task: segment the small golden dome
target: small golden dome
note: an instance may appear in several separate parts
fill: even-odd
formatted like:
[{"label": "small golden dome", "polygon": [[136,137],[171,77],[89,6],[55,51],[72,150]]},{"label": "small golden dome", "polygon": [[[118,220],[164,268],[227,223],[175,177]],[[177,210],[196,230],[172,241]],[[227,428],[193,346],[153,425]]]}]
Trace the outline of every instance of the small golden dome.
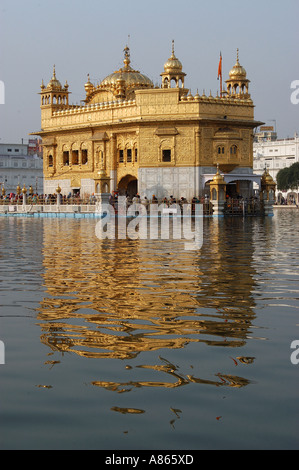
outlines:
[{"label": "small golden dome", "polygon": [[86,93],[90,93],[94,88],[93,84],[90,81],[90,77],[88,73],[88,80],[85,85],[85,87]]},{"label": "small golden dome", "polygon": [[200,100],[200,96],[198,92],[198,88],[197,91],[194,97],[195,100],[198,101]]},{"label": "small golden dome", "polygon": [[99,178],[106,178],[107,176],[106,171],[104,169],[100,169],[98,172]]},{"label": "small golden dome", "polygon": [[175,57],[174,48],[174,41],[172,41],[172,54],[171,56],[164,65],[164,70],[166,73],[170,73],[176,71],[181,72],[183,67],[182,68],[182,64],[176,56]]},{"label": "small golden dome", "polygon": [[214,177],[213,178],[212,183],[219,185],[224,185],[226,184],[224,179],[222,175],[219,172],[219,165],[217,165],[217,171]]},{"label": "small golden dome", "polygon": [[245,68],[240,65],[239,60],[239,51],[237,48],[237,59],[236,63],[229,73],[229,77],[232,79],[245,79],[247,74]]},{"label": "small golden dome", "polygon": [[53,71],[53,75],[50,81],[47,86],[47,89],[54,89],[61,90],[62,88],[61,84],[57,78],[56,77],[55,65],[54,64]]},{"label": "small golden dome", "polygon": [[272,177],[267,169],[266,168],[262,176],[262,183],[266,184],[267,185],[274,185],[276,184]]}]

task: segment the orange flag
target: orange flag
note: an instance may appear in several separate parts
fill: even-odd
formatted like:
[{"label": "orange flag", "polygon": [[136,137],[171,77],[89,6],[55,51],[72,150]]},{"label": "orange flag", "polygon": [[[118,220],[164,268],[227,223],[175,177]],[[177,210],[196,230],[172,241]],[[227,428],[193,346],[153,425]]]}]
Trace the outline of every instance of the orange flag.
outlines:
[{"label": "orange flag", "polygon": [[222,56],[220,52],[220,59],[218,69],[218,78],[216,79],[219,79],[219,77],[222,77]]}]

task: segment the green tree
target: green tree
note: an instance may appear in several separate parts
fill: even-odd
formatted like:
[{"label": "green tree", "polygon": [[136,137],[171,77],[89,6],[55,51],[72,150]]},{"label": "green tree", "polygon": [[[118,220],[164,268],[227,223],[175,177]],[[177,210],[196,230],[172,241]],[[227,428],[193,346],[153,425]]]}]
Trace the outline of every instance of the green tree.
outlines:
[{"label": "green tree", "polygon": [[299,162],[292,164],[291,166],[280,170],[277,175],[277,189],[279,190],[283,190],[285,191],[291,189],[291,190],[295,189],[299,187]]}]

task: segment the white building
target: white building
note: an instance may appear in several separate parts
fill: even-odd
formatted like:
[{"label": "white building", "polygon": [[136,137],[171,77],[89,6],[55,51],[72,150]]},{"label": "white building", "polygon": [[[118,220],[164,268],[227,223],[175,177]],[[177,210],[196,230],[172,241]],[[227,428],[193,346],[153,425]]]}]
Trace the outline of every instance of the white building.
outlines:
[{"label": "white building", "polygon": [[6,194],[11,193],[16,193],[18,183],[23,188],[24,184],[29,191],[31,185],[35,193],[42,194],[43,192],[43,160],[37,155],[28,155],[28,144],[4,144],[0,144],[0,186],[5,188]]},{"label": "white building", "polygon": [[[262,138],[260,133],[257,133],[253,148],[253,169],[255,174],[261,174],[266,167],[273,179],[277,182],[277,174],[279,170],[290,166],[294,163],[299,161],[299,137],[296,133],[293,138],[273,140],[273,135],[268,135]],[[299,188],[295,191],[280,191],[276,190],[276,197],[279,202],[282,198],[286,199],[290,202],[294,200],[298,203],[299,199]]]}]

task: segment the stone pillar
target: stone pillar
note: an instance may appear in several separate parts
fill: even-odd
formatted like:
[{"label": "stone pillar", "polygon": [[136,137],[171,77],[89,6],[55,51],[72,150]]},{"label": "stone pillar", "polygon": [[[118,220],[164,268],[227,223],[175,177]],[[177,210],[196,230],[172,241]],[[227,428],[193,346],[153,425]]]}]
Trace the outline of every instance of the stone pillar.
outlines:
[{"label": "stone pillar", "polygon": [[25,184],[22,190],[23,196],[23,207],[24,209],[27,203],[27,190],[25,186]]},{"label": "stone pillar", "polygon": [[110,190],[110,177],[107,176],[105,171],[106,170],[102,169],[98,172],[98,177],[95,181],[95,187],[96,189],[95,193],[96,201],[95,213],[98,214],[103,214],[104,210],[103,211],[103,206],[109,204]]},{"label": "stone pillar", "polygon": [[106,207],[109,203],[109,201],[110,193],[95,193],[96,200],[95,211],[96,214],[102,214],[104,213],[105,205]]},{"label": "stone pillar", "polygon": [[61,189],[59,185],[58,186],[56,190],[57,196],[56,206],[57,204],[57,209],[59,212],[59,210],[61,203],[60,197],[61,193]]},{"label": "stone pillar", "polygon": [[214,177],[210,184],[210,190],[211,202],[213,206],[213,215],[220,216],[224,215],[224,209],[226,198],[226,184],[223,177],[219,172],[219,167],[217,164],[217,172]]},{"label": "stone pillar", "polygon": [[267,169],[265,169],[263,176],[262,174],[261,183],[261,189],[260,196],[261,204],[263,205],[264,213],[265,216],[273,216],[273,207],[275,200],[275,194],[276,184],[275,182],[269,173]]}]

